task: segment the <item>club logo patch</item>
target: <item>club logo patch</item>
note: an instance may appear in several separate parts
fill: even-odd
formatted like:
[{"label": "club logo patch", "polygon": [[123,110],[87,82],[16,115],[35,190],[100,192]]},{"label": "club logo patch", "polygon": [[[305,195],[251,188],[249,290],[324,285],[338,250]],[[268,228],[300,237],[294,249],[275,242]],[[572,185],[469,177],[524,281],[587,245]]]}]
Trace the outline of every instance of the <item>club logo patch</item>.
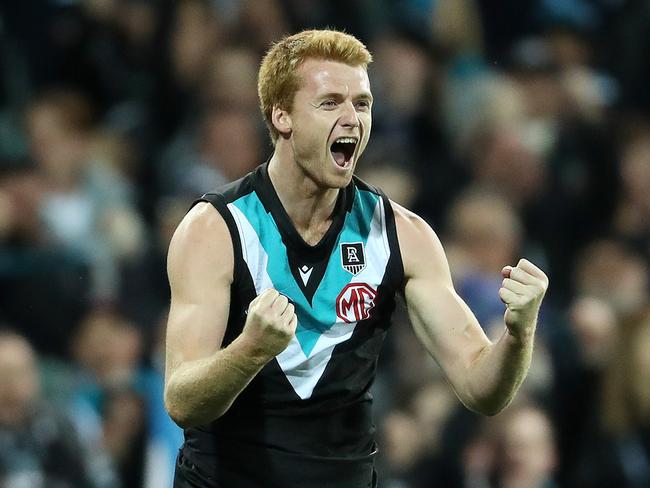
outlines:
[{"label": "club logo patch", "polygon": [[336,300],[336,308],[337,316],[346,323],[351,323],[356,322],[370,318],[370,311],[375,306],[376,290],[366,283],[350,283],[343,288]]},{"label": "club logo patch", "polygon": [[341,260],[343,269],[344,269],[354,275],[356,275],[364,269],[366,265],[364,250],[362,241],[357,243],[342,243],[340,247],[341,249]]}]

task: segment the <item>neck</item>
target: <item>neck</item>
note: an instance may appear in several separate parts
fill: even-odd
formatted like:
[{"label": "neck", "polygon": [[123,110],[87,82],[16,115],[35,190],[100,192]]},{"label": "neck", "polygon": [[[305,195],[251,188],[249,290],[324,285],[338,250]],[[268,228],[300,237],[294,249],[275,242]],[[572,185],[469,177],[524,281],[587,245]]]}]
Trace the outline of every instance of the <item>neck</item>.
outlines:
[{"label": "neck", "polygon": [[282,152],[276,149],[268,165],[268,173],[274,188],[285,210],[297,231],[302,234],[320,234],[319,230],[326,229],[331,222],[331,217],[335,207],[339,191],[337,188],[324,188],[320,186],[291,158],[283,157]]}]

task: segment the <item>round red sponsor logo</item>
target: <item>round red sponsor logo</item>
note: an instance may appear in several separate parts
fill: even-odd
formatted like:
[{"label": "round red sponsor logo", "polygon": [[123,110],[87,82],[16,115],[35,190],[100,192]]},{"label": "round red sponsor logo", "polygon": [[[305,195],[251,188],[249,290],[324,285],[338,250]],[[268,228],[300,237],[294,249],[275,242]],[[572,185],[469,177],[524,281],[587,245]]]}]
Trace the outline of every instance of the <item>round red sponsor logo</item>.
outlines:
[{"label": "round red sponsor logo", "polygon": [[336,302],[336,311],[338,317],[347,323],[352,323],[370,318],[370,310],[375,306],[376,290],[366,283],[350,283],[344,287],[338,296]]}]

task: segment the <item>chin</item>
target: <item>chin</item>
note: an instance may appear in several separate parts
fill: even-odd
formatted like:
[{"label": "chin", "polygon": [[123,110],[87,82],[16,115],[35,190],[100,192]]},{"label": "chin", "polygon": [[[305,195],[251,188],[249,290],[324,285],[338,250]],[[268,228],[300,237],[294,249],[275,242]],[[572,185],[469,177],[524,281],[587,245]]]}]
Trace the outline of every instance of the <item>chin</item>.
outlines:
[{"label": "chin", "polygon": [[350,183],[352,179],[353,173],[352,169],[344,174],[331,175],[327,175],[325,185],[330,188],[341,189],[347,187]]},{"label": "chin", "polygon": [[339,189],[347,187],[351,182],[355,167],[354,162],[349,168],[344,168],[338,167],[334,161],[330,159],[324,161],[322,160],[317,163],[309,165],[298,163],[305,175],[319,187],[323,189]]}]

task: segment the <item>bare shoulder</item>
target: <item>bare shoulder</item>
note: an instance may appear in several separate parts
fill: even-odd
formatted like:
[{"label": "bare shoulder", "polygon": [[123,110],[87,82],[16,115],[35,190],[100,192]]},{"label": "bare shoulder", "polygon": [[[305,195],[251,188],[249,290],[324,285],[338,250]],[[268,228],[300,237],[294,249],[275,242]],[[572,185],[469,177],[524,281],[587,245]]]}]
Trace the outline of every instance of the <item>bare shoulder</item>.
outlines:
[{"label": "bare shoulder", "polygon": [[412,252],[422,247],[428,247],[427,244],[438,245],[440,244],[438,237],[433,230],[422,217],[392,201],[390,202],[394,212],[397,231],[402,251]]},{"label": "bare shoulder", "polygon": [[200,202],[187,213],[176,229],[170,243],[167,262],[170,281],[173,287],[175,278],[182,276],[193,276],[209,279],[207,275],[212,274],[215,278],[227,276],[232,280],[234,257],[232,242],[229,231],[225,221],[219,212],[208,202]]},{"label": "bare shoulder", "polygon": [[391,204],[395,216],[396,228],[406,276],[410,277],[422,273],[434,272],[437,276],[441,270],[448,274],[447,260],[440,240],[435,232],[427,222],[420,216],[396,203],[391,200]]},{"label": "bare shoulder", "polygon": [[407,222],[413,225],[427,225],[423,218],[418,215],[410,210],[407,209],[401,205],[391,200],[390,201],[393,210],[396,218],[404,222]]},{"label": "bare shoulder", "polygon": [[187,247],[197,248],[197,251],[214,249],[230,242],[229,232],[226,224],[223,218],[217,210],[208,202],[200,202],[189,211],[182,220],[175,231],[170,244],[170,255],[177,251],[182,251]]}]

